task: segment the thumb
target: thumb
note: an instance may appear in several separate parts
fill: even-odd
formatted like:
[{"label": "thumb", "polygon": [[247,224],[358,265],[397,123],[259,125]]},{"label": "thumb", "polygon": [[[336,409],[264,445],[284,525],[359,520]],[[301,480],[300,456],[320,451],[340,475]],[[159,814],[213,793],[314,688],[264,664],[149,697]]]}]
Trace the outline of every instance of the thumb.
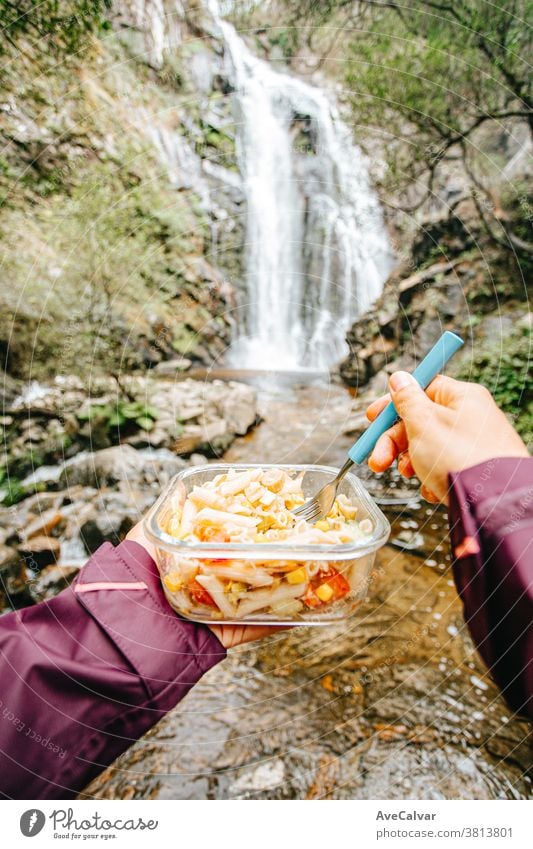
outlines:
[{"label": "thumb", "polygon": [[407,372],[400,371],[395,373],[390,377],[389,386],[392,400],[399,415],[402,419],[406,420],[406,425],[419,416],[423,416],[431,402],[426,395],[424,391],[413,376]]}]

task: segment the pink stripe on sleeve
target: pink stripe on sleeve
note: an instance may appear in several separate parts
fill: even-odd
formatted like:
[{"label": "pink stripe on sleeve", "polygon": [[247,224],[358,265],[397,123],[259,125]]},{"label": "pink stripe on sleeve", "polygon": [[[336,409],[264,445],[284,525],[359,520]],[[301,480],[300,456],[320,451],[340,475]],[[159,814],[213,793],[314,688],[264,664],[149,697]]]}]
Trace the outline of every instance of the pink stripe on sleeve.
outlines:
[{"label": "pink stripe on sleeve", "polygon": [[92,582],[94,583],[76,584],[74,588],[76,593],[80,593],[104,590],[122,590],[126,591],[137,590],[143,590],[147,589],[147,584],[144,582]]}]

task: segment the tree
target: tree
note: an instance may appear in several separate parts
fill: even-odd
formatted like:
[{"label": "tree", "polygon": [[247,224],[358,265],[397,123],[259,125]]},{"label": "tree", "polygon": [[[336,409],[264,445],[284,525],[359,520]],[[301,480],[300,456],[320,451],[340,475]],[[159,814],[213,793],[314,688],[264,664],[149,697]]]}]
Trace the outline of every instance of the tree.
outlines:
[{"label": "tree", "polygon": [[[474,200],[492,236],[519,251],[529,252],[533,249],[524,239],[512,234],[501,215],[500,203],[494,201],[492,180],[484,181],[484,174],[490,167],[490,158],[479,146],[480,133],[488,124],[495,133],[504,128],[512,133],[517,124],[524,124],[533,135],[533,107],[530,66],[533,4],[528,0],[358,0],[292,0],[290,22],[314,20],[316,26],[308,30],[308,40],[315,51],[328,43],[328,31],[338,60],[340,52],[356,121],[385,133],[391,178],[398,184],[426,184],[410,210],[420,207],[431,195],[444,162],[459,159],[469,179]],[[503,224],[505,232],[493,227],[497,223]],[[338,50],[339,37],[344,50]],[[520,206],[527,208],[522,196]]]}]

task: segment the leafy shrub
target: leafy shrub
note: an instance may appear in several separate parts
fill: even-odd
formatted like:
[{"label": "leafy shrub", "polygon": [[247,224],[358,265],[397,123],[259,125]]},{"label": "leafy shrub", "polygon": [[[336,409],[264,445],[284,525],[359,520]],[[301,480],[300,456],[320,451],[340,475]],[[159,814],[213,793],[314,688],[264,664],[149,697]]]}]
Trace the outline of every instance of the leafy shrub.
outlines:
[{"label": "leafy shrub", "polygon": [[86,410],[79,411],[78,420],[92,422],[96,420],[102,423],[107,430],[120,429],[124,427],[131,429],[139,428],[146,431],[151,431],[158,416],[157,410],[149,405],[139,401],[118,401],[116,405],[92,403]]},{"label": "leafy shrub", "polygon": [[511,418],[515,427],[529,447],[533,442],[533,393],[530,372],[533,353],[529,326],[519,326],[515,330],[505,341],[503,350],[498,346],[490,343],[476,351],[472,359],[463,363],[457,376],[461,379],[482,383],[491,391],[497,403]]}]

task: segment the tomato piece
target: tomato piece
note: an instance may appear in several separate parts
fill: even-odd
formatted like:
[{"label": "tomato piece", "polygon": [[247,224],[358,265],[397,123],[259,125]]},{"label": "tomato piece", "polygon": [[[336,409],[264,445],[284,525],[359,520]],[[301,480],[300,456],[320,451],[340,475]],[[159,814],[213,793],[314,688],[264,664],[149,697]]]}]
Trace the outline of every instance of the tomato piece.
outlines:
[{"label": "tomato piece", "polygon": [[198,604],[214,607],[218,607],[208,592],[203,586],[194,579],[188,583],[188,588],[194,601]]},{"label": "tomato piece", "polygon": [[[309,587],[302,599],[304,604],[311,609],[326,605],[338,600],[348,594],[350,590],[350,586],[348,582],[340,572],[330,566],[329,569],[321,572],[311,580]],[[333,593],[326,601],[322,601],[315,591],[322,585],[327,585]]]}]

